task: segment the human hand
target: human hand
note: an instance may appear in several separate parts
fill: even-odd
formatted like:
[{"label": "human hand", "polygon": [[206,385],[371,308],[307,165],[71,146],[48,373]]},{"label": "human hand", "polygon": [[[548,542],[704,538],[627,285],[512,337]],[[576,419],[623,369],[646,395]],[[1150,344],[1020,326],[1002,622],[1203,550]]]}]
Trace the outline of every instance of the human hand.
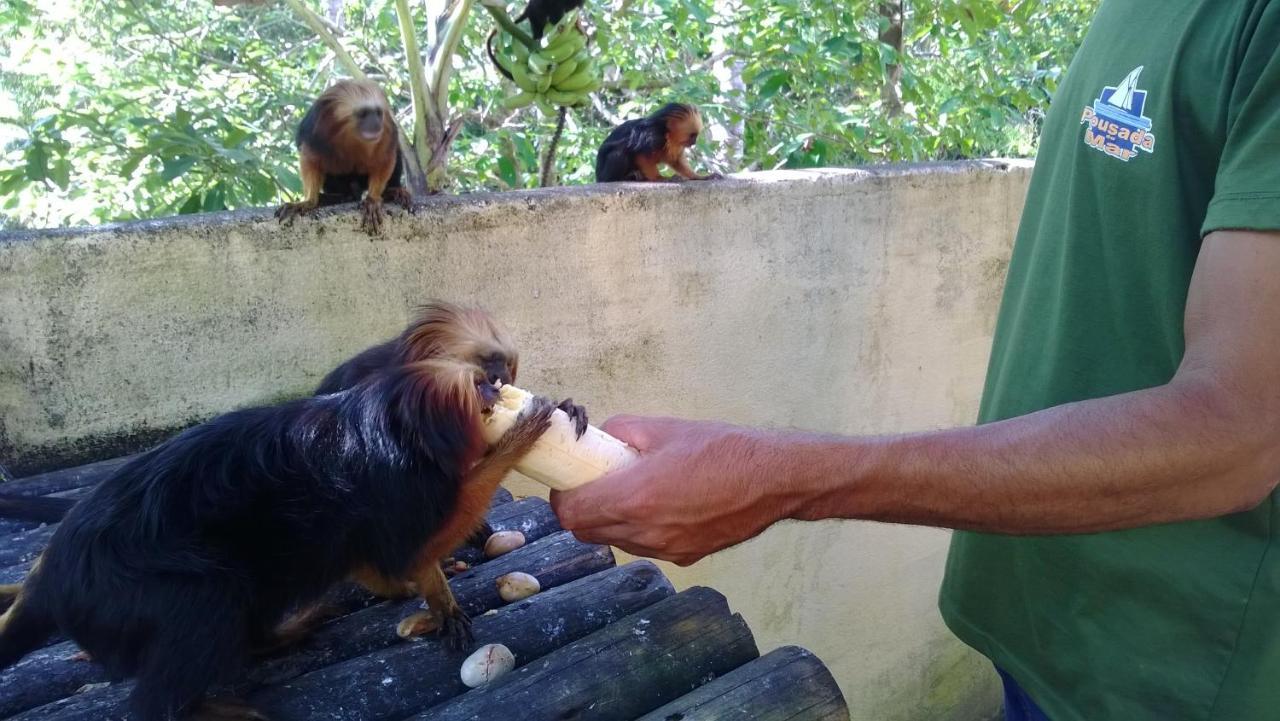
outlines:
[{"label": "human hand", "polygon": [[601,429],[633,446],[640,454],[640,459],[586,486],[566,492],[551,492],[551,503],[562,525],[582,541],[615,546],[634,555],[655,558],[687,566],[710,554],[749,539],[790,513],[789,499],[771,475],[773,455],[769,433],[718,423],[662,418],[624,416],[611,418]]}]

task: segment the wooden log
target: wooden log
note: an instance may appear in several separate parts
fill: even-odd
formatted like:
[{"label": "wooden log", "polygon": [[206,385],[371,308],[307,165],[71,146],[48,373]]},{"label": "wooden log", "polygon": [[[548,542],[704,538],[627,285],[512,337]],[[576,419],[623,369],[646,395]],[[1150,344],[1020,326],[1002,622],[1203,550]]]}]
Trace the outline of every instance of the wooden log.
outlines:
[{"label": "wooden log", "polygon": [[[21,519],[7,518],[0,517],[0,537],[8,536],[47,525],[45,522]],[[92,487],[83,487],[47,495],[54,497],[77,499],[88,493]],[[6,486],[0,486],[0,492],[6,492]]]},{"label": "wooden log", "polygon": [[[251,695],[248,701],[274,721],[395,721],[466,692],[458,671],[468,652],[449,653],[437,643],[402,644],[309,673],[284,684],[266,688]],[[654,564],[640,560],[623,567],[603,571],[476,618],[473,627],[477,644],[503,643],[522,665],[674,594],[672,586]]]},{"label": "wooden log", "polygon": [[31,566],[31,561],[10,566],[0,566],[0,585],[5,584],[10,584],[21,583],[29,571]]},{"label": "wooden log", "polygon": [[85,661],[72,661],[71,657],[78,652],[79,648],[68,640],[33,652],[17,664],[0,672],[0,718],[6,718],[26,710],[72,695],[80,688],[87,685],[106,681],[105,672],[98,664]]},{"label": "wooden log", "polygon": [[25,531],[0,539],[0,567],[31,563],[43,550],[59,524],[49,524]]},{"label": "wooden log", "polygon": [[41,495],[48,495],[64,491],[92,486],[133,458],[133,456],[126,456],[20,478],[6,483],[0,489],[6,494],[26,496]]},{"label": "wooden log", "polygon": [[638,721],[849,721],[849,713],[844,697],[830,672],[816,656],[801,648],[789,646],[777,649],[641,717]]},{"label": "wooden log", "polygon": [[[608,547],[580,543],[568,532],[560,532],[481,565],[450,580],[450,585],[460,606],[474,618],[488,610],[505,605],[496,590],[496,578],[512,571],[524,571],[535,575],[546,590],[614,566],[612,551]],[[277,684],[322,667],[403,642],[396,634],[396,627],[400,620],[422,608],[421,601],[414,599],[409,601],[381,603],[325,625],[291,652],[279,657],[265,660],[249,672],[249,676],[254,685]],[[440,644],[436,639],[430,638],[425,643]]]},{"label": "wooden log", "polygon": [[695,587],[658,603],[514,671],[491,685],[483,686],[410,718],[416,721],[475,721],[510,718],[525,721],[628,721],[689,692],[703,684],[758,657],[757,647],[743,619],[730,611],[723,596],[708,588]]},{"label": "wooden log", "polygon": [[[400,619],[421,608],[421,601],[415,600],[384,602],[331,621],[293,648],[279,656],[264,659],[248,671],[245,680],[237,685],[237,691],[245,692],[266,684],[279,684],[316,669],[405,642],[396,635],[396,626]],[[484,564],[451,580],[450,585],[460,605],[474,617],[503,604],[496,591],[495,582],[498,576],[517,570],[534,573],[548,590],[614,566],[614,557],[608,547],[580,543],[568,532],[560,532]],[[121,713],[119,688],[132,686],[130,681],[76,695],[71,699],[32,709],[13,718],[27,721],[57,719],[61,721],[100,721]],[[25,673],[23,663],[12,668],[17,675],[13,680],[27,690],[28,697],[45,699],[45,704],[58,698],[71,685],[64,675],[55,684],[41,675]],[[48,663],[61,673],[74,675],[75,669],[65,670],[70,664],[91,665],[81,661],[60,660]],[[440,640],[429,638],[414,643],[440,645]]]},{"label": "wooden log", "polygon": [[[488,515],[488,522],[494,531],[519,531],[523,533],[527,542],[532,542],[562,530],[558,520],[548,502],[540,498],[532,497],[494,507]],[[486,561],[482,549],[470,547],[455,549],[454,556],[455,560],[462,561],[473,567]]]}]

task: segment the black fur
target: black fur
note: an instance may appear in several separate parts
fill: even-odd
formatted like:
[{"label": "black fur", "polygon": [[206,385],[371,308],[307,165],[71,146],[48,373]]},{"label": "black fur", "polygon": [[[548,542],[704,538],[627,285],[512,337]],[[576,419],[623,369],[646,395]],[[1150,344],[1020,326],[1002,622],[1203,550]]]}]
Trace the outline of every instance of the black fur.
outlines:
[{"label": "black fur", "polygon": [[596,183],[644,180],[635,162],[635,155],[656,153],[667,143],[668,122],[672,117],[687,111],[687,107],[671,102],[645,118],[628,120],[612,130],[598,150],[596,162]]},{"label": "black fur", "polygon": [[290,609],[314,600],[358,566],[368,565],[390,577],[403,577],[416,553],[453,510],[465,463],[472,461],[474,420],[410,365],[382,372],[342,393],[230,413],[192,428],[126,464],[98,485],[62,520],[0,638],[0,669],[22,657],[58,628],[116,677],[137,677],[129,702],[138,721],[163,721],[190,711],[210,685],[234,679],[250,651]]},{"label": "black fur", "polygon": [[517,23],[527,19],[530,24],[532,37],[539,40],[543,35],[547,25],[557,23],[569,12],[584,5],[585,0],[530,0],[520,15],[513,20]]},{"label": "black fur", "polygon": [[[326,175],[319,198],[319,207],[351,202],[357,202],[362,199],[368,187],[368,175],[353,173],[342,175]],[[389,193],[394,189],[402,187],[403,177],[402,154],[397,150],[395,167],[383,193],[383,200],[390,200]]]},{"label": "black fur", "polygon": [[54,523],[60,521],[77,501],[72,499],[53,497],[27,496],[16,496],[0,494],[0,517],[46,523]]},{"label": "black fur", "polygon": [[325,376],[315,391],[315,395],[325,395],[342,391],[354,386],[362,380],[392,365],[401,354],[400,336],[389,341],[370,347],[344,362]]}]

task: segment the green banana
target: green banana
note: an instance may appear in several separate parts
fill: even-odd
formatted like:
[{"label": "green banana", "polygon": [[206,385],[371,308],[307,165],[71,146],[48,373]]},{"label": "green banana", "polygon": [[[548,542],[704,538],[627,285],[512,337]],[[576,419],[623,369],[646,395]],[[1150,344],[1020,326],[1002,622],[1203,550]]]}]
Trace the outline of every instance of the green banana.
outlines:
[{"label": "green banana", "polygon": [[550,49],[558,47],[571,41],[574,33],[577,32],[577,28],[572,26],[565,26],[567,27],[557,29],[556,33],[546,37],[544,43],[544,49]]},{"label": "green banana", "polygon": [[542,93],[546,93],[551,87],[551,74],[545,74],[538,77],[537,88],[537,92]]},{"label": "green banana", "polygon": [[540,75],[549,73],[553,62],[540,51],[530,54],[527,63],[530,71],[536,75]]},{"label": "green banana", "polygon": [[562,82],[555,84],[558,90],[569,92],[578,91],[588,86],[596,79],[593,64],[589,62],[575,70],[574,74],[567,78]]},{"label": "green banana", "polygon": [[538,92],[537,88],[538,84],[525,68],[523,65],[514,65],[510,69],[513,81],[521,90],[528,92]]},{"label": "green banana", "polygon": [[512,50],[510,54],[513,55],[518,63],[523,64],[527,62],[530,54],[530,50],[524,43],[512,38],[511,43]]},{"label": "green banana", "polygon": [[535,101],[543,114],[549,117],[556,115],[556,110],[554,105],[552,105],[544,95],[539,95]]},{"label": "green banana", "polygon": [[557,86],[567,78],[572,75],[578,66],[578,62],[573,58],[569,59],[557,64],[551,75],[552,79],[552,87]]},{"label": "green banana", "polygon": [[514,95],[505,98],[502,104],[505,109],[515,109],[527,106],[533,102],[538,95],[527,91],[522,91]]},{"label": "green banana", "polygon": [[546,98],[551,102],[558,106],[571,106],[576,104],[584,99],[584,95],[580,93],[574,93],[561,91],[552,89],[546,93]]},{"label": "green banana", "polygon": [[540,51],[540,54],[553,62],[561,62],[571,57],[579,50],[586,46],[587,37],[579,32],[574,32],[568,36],[568,40],[554,46],[546,48]]}]

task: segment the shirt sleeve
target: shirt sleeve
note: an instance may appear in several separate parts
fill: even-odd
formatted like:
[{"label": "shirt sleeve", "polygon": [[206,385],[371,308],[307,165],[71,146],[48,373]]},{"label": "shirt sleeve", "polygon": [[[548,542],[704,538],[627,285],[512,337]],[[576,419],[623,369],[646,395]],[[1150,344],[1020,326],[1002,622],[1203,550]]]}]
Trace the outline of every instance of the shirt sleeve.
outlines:
[{"label": "shirt sleeve", "polygon": [[1280,0],[1263,0],[1255,9],[1256,23],[1243,49],[1230,102],[1227,137],[1215,180],[1215,190],[1202,227],[1202,234],[1224,229],[1255,230],[1280,230],[1280,41]]}]

